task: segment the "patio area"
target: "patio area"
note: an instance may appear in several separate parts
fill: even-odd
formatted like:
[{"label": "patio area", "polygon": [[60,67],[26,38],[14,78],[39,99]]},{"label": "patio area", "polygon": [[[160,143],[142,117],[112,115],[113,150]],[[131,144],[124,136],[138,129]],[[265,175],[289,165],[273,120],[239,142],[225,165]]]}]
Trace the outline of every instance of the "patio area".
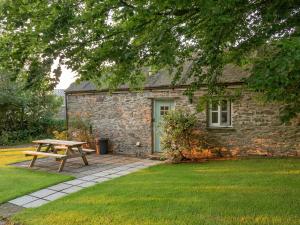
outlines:
[{"label": "patio area", "polygon": [[[67,161],[63,170],[60,174],[65,174],[73,176],[79,178],[98,173],[106,171],[114,172],[118,172],[136,169],[140,169],[146,167],[159,163],[159,161],[138,158],[129,156],[119,155],[111,155],[113,154],[101,155],[91,154],[86,156],[89,164],[88,166],[85,166],[81,158],[74,158]],[[35,163],[34,167],[27,169],[34,170],[43,171],[53,173],[58,173],[57,170],[59,162],[52,158],[38,158]],[[27,161],[19,162],[10,165],[16,167],[27,168],[31,160],[30,156]]]}]

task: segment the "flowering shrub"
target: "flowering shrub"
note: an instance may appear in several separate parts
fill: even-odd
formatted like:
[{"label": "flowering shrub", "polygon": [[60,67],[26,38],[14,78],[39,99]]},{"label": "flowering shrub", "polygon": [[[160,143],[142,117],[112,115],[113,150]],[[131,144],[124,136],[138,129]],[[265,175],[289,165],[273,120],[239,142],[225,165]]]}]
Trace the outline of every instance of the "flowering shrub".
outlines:
[{"label": "flowering shrub", "polygon": [[166,156],[174,162],[178,162],[184,159],[185,152],[198,151],[202,151],[203,147],[207,145],[206,140],[206,132],[202,131],[197,128],[197,119],[196,115],[191,113],[187,111],[179,110],[173,110],[164,116],[161,126],[163,133],[162,139],[161,141],[163,150]]},{"label": "flowering shrub", "polygon": [[88,119],[85,119],[79,116],[76,116],[69,121],[69,125],[68,129],[69,137],[73,140],[81,141],[89,143],[84,147],[87,147],[94,148],[95,136],[92,131],[92,126]]},{"label": "flowering shrub", "polygon": [[58,131],[53,131],[54,138],[60,140],[67,140],[68,138],[68,132],[66,131],[60,131],[62,132]]}]

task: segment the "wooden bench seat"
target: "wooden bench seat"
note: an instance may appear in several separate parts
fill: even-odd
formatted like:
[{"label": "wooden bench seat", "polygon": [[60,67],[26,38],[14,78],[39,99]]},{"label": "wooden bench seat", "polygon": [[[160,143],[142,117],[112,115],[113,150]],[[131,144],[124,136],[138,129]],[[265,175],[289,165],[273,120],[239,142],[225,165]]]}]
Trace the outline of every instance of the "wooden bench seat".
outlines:
[{"label": "wooden bench seat", "polygon": [[89,149],[83,148],[82,151],[88,153],[93,153],[97,151],[93,149]]},{"label": "wooden bench seat", "polygon": [[64,155],[51,153],[44,152],[28,151],[24,151],[25,156],[43,156],[52,157],[60,159],[64,159],[68,156]]},{"label": "wooden bench seat", "polygon": [[[83,148],[82,151],[88,154],[91,153],[97,152],[95,151],[97,150],[91,149]],[[67,147],[63,146],[55,146],[55,149],[59,150],[63,150],[67,149]],[[72,148],[73,151],[78,151],[78,149],[76,148]]]}]

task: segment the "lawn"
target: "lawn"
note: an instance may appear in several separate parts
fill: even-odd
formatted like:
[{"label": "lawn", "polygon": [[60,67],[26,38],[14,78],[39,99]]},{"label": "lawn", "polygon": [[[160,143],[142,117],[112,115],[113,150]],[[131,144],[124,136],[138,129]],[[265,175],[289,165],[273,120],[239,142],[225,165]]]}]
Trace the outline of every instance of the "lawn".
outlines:
[{"label": "lawn", "polygon": [[0,149],[0,203],[2,203],[15,198],[34,191],[48,186],[68,180],[72,179],[72,177],[63,175],[55,174],[51,174],[43,172],[39,172],[26,169],[17,168],[6,165],[8,164],[30,159],[25,157],[22,151],[27,150],[32,150],[32,148],[18,148],[14,149],[12,148],[8,149]]},{"label": "lawn", "polygon": [[85,189],[73,194],[35,209],[27,209],[14,217],[13,221],[28,225],[43,225],[47,224],[64,225],[79,225],[83,224],[94,225],[104,224],[117,225],[148,225],[152,224],[171,225],[183,224],[192,225],[234,225],[238,224],[249,225],[300,225],[300,159],[252,159],[250,160],[222,161],[215,161],[197,164],[159,165]]}]

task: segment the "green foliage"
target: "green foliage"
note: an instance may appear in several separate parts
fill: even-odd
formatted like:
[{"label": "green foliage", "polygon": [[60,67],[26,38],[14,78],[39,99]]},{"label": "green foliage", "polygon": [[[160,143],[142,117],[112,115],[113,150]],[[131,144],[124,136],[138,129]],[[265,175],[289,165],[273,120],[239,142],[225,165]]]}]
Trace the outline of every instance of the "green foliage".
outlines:
[{"label": "green foliage", "polygon": [[27,89],[25,88],[26,84],[22,81],[18,80],[12,80],[11,75],[2,71],[0,75],[0,145],[14,144],[14,143],[31,141],[32,137],[39,137],[51,135],[53,130],[62,130],[65,126],[63,121],[54,119],[54,117],[62,103],[62,100],[53,95],[48,91]]},{"label": "green foliage", "polygon": [[186,111],[180,110],[173,110],[165,115],[161,124],[162,128],[162,134],[163,134],[161,143],[163,150],[168,157],[175,161],[181,161],[184,157],[183,151],[189,151],[194,150],[196,146],[200,151],[201,147],[200,145],[195,146],[195,140],[199,141],[199,136],[195,136],[195,129],[197,124],[197,120],[196,115]]},{"label": "green foliage", "polygon": [[71,119],[70,120],[68,126],[68,132],[70,137],[75,140],[80,141],[89,142],[89,143],[94,141],[94,136],[92,132],[92,128],[91,123],[87,119],[80,117],[82,116],[77,116]]},{"label": "green foliage", "polygon": [[281,116],[283,121],[287,121],[300,113],[300,38],[290,38],[285,40],[275,41],[258,50],[260,57],[255,59],[254,67],[252,69],[252,75],[248,81],[250,87],[259,92],[264,94],[263,96],[266,101],[274,101],[284,103],[284,106],[281,110]]},{"label": "green foliage", "polygon": [[68,132],[66,131],[55,131],[57,130],[53,131],[54,138],[60,140],[68,140]]},{"label": "green foliage", "polygon": [[[194,81],[188,93],[192,93],[204,84],[208,85],[210,95],[218,94],[223,90],[223,86],[218,85],[224,65],[231,63],[242,65],[253,64],[252,76],[248,83],[250,88],[264,92],[267,100],[283,102],[286,106],[282,109],[286,119],[296,115],[299,109],[299,102],[293,103],[299,92],[299,79],[295,73],[298,69],[297,60],[291,59],[298,56],[300,2],[296,0],[255,1],[243,0],[220,1],[206,0],[177,1],[171,0],[159,1],[155,0],[125,1],[107,0],[103,1],[89,0],[48,1],[44,0],[38,1],[8,0],[1,3],[0,20],[0,61],[1,67],[8,69],[16,77],[23,77],[28,87],[39,88],[47,84],[55,85],[58,81],[61,71],[60,67],[64,64],[79,74],[82,79],[93,80],[100,84],[113,88],[126,83],[133,87],[139,86],[146,76],[143,72],[143,68],[151,67],[153,70],[166,69],[175,74],[174,83],[182,82],[181,76],[184,62],[191,62],[186,77]],[[51,66],[56,58],[60,62],[54,72],[55,76],[51,76]],[[269,49],[270,45],[275,51],[269,50],[267,54],[261,54],[262,49]],[[280,65],[277,69],[270,67],[272,62]],[[281,91],[286,91],[285,97]],[[289,64],[285,69],[284,63]],[[268,79],[269,85],[265,85]]]},{"label": "green foliage", "polygon": [[243,89],[242,88],[238,88],[234,90],[228,90],[224,89],[219,95],[216,95],[212,96],[208,94],[206,94],[198,98],[196,103],[196,108],[198,112],[202,112],[206,110],[209,103],[213,101],[217,101],[218,102],[225,99],[230,101],[233,102],[241,97],[241,94]]}]

